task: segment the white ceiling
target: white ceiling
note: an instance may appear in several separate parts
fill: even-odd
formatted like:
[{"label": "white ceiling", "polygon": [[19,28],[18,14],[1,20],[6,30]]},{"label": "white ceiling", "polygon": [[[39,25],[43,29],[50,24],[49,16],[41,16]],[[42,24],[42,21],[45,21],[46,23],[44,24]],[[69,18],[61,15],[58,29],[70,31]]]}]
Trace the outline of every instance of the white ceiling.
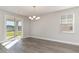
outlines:
[{"label": "white ceiling", "polygon": [[74,7],[72,6],[36,6],[36,8],[34,8],[31,6],[0,6],[0,9],[10,12],[22,15],[26,16],[39,15],[46,14],[47,13],[56,11],[65,9]]}]

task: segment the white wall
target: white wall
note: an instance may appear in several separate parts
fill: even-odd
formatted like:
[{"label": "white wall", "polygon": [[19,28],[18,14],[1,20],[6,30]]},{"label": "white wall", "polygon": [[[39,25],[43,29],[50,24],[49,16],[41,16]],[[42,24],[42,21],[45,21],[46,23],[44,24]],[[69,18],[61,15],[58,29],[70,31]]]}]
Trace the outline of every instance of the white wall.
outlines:
[{"label": "white wall", "polygon": [[[43,38],[47,38],[49,40],[54,40],[62,42],[62,41],[68,43],[78,44],[79,46],[79,8],[77,7],[73,8],[60,11],[47,14],[43,16],[41,16],[41,19],[37,21],[33,22],[31,22],[31,35],[32,37]],[[61,15],[66,14],[73,14],[74,12],[75,16],[75,33],[66,33],[60,32],[60,19]]]},{"label": "white wall", "polygon": [[30,22],[26,17],[23,21],[23,38],[25,38],[29,37],[30,33]]},{"label": "white wall", "polygon": [[4,15],[1,11],[0,13],[0,42],[4,41],[5,39],[6,34],[5,36],[5,29],[4,31],[5,27],[4,24],[5,22],[3,14]]}]

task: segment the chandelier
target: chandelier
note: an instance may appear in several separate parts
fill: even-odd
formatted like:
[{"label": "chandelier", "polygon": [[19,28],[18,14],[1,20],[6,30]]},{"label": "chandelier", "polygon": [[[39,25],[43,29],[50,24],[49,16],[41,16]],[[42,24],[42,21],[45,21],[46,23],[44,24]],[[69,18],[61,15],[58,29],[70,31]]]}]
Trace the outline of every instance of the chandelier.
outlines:
[{"label": "chandelier", "polygon": [[41,17],[33,16],[29,16],[29,19],[32,20],[39,20],[40,18]]},{"label": "chandelier", "polygon": [[[32,20],[39,20],[40,18],[41,17],[37,16],[33,15],[35,16],[29,16],[29,19]],[[37,8],[35,7],[37,6],[33,6],[33,9]],[[33,12],[35,13],[34,10]]]}]

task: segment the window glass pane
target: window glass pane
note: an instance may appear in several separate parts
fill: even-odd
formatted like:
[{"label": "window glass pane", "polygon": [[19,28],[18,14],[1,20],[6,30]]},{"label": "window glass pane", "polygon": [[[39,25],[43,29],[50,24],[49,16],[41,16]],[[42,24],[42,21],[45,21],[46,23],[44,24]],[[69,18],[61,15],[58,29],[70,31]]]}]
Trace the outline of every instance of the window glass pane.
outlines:
[{"label": "window glass pane", "polygon": [[14,21],[8,20],[7,19],[6,23],[7,35],[7,39],[10,39],[14,37],[15,25]]},{"label": "window glass pane", "polygon": [[22,22],[20,21],[16,22],[18,23],[18,27],[17,36],[21,36],[22,34]]}]

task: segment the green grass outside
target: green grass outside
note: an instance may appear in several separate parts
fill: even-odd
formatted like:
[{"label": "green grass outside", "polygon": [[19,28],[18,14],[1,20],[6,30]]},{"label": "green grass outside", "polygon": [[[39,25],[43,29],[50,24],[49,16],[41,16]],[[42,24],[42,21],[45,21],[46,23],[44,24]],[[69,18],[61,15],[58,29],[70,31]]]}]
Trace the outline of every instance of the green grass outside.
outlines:
[{"label": "green grass outside", "polygon": [[[7,33],[7,39],[13,38],[14,36],[14,32],[12,31],[8,32]],[[21,31],[19,31],[15,33],[17,37],[18,36],[21,36],[22,32],[21,34]]]}]

